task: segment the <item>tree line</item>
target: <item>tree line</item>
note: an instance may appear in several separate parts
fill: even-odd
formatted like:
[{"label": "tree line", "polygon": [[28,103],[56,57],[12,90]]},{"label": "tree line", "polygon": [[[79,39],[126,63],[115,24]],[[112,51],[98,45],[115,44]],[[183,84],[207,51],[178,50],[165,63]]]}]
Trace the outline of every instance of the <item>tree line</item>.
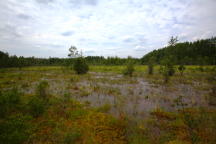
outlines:
[{"label": "tree line", "polygon": [[213,37],[213,38],[202,40],[198,40],[194,42],[187,42],[177,43],[173,45],[172,42],[172,41],[176,41],[171,39],[168,46],[167,47],[152,51],[141,58],[141,63],[144,64],[148,64],[151,59],[153,58],[157,64],[161,64],[162,61],[168,57],[170,58],[170,59],[173,63],[174,64],[181,65],[179,64],[190,65],[216,65],[216,37]]},{"label": "tree line", "polygon": [[[173,64],[184,65],[216,65],[216,37],[208,39],[202,40],[198,40],[194,42],[189,42],[177,43],[177,37],[175,38],[172,37],[167,47],[155,50],[143,56],[141,59],[137,58],[131,58],[135,64],[147,64],[151,63],[158,64],[162,64],[162,62],[168,58],[172,61]],[[55,57],[45,58],[25,57],[21,56],[19,57],[15,55],[11,56],[7,53],[0,51],[0,68],[14,67],[37,66],[69,66],[75,62],[75,58],[59,58]],[[102,56],[86,56],[88,57],[83,57],[88,65],[124,65],[128,63],[128,58],[110,57],[106,58]]]},{"label": "tree line", "polygon": [[[55,58],[57,57],[51,58],[53,57],[47,58],[41,58],[29,57],[25,57],[21,56],[19,57],[15,55],[11,56],[7,53],[0,51],[0,68],[19,67],[19,68],[29,66],[67,66],[71,65],[75,62],[75,58]],[[108,57],[106,58],[102,56],[86,56],[88,57],[84,57],[84,58],[89,65],[123,65],[127,63],[127,58],[112,57]],[[140,59],[137,58],[133,58],[136,63],[136,64],[140,64]]]}]

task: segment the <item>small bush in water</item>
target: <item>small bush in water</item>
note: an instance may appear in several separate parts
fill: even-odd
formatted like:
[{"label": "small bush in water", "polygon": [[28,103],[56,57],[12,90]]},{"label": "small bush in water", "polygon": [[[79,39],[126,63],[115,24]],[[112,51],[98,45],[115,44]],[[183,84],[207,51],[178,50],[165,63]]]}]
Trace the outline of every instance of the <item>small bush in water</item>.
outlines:
[{"label": "small bush in water", "polygon": [[80,57],[76,59],[74,64],[73,67],[74,71],[75,70],[77,74],[84,74],[88,72],[89,68],[89,67],[84,58]]}]

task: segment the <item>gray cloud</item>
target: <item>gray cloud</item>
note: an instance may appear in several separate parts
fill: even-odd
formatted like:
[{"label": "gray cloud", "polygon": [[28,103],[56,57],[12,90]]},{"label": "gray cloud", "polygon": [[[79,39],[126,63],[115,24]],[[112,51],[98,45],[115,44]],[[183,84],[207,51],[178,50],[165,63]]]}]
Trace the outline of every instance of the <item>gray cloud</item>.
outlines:
[{"label": "gray cloud", "polygon": [[128,43],[134,42],[134,39],[132,38],[125,38],[123,41],[123,42]]},{"label": "gray cloud", "polygon": [[74,34],[74,32],[72,31],[65,31],[67,32],[63,32],[62,35],[65,36],[70,36]]},{"label": "gray cloud", "polygon": [[64,45],[54,44],[40,44],[36,45],[36,47],[41,48],[45,47],[54,48],[60,48],[64,47]]},{"label": "gray cloud", "polygon": [[31,17],[25,14],[18,14],[17,17],[21,19],[27,20],[31,18]]},{"label": "gray cloud", "polygon": [[98,1],[99,0],[70,0],[70,3],[74,5],[90,5],[94,6],[97,5]]},{"label": "gray cloud", "polygon": [[2,27],[0,27],[0,36],[2,39],[6,39],[10,40],[12,38],[18,38],[22,36],[19,32],[18,34],[16,27],[11,25],[6,25]]},{"label": "gray cloud", "polygon": [[47,4],[53,2],[55,0],[36,0],[36,2],[43,4]]}]

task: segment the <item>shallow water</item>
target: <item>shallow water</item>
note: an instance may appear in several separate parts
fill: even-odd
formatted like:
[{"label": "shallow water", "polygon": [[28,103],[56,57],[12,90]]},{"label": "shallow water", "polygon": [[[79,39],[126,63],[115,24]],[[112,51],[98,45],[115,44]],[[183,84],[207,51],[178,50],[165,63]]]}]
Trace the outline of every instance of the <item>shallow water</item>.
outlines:
[{"label": "shallow water", "polygon": [[[83,79],[77,82],[72,82],[67,79],[62,79],[61,76],[51,76],[51,74],[43,74],[43,76],[39,79],[48,81],[49,85],[49,93],[55,96],[61,97],[66,93],[70,94],[71,97],[80,101],[84,103],[88,102],[92,107],[97,107],[102,106],[105,104],[109,104],[111,107],[109,113],[110,113],[116,116],[120,113],[123,113],[129,116],[132,116],[136,118],[143,118],[149,114],[153,110],[157,108],[161,108],[168,111],[174,111],[181,107],[176,105],[176,99],[180,96],[182,96],[182,101],[187,104],[188,107],[208,107],[208,101],[205,96],[209,91],[194,89],[192,85],[186,84],[178,84],[170,86],[149,83],[147,80],[141,77],[125,77],[121,75],[117,74],[109,73],[97,73],[93,72],[95,73],[90,73],[90,79]],[[23,92],[27,94],[31,94],[35,93],[35,88],[39,81],[29,82],[27,80],[29,86],[25,88],[21,88]],[[84,93],[82,96],[82,92]],[[52,74],[56,75],[55,73]]]}]

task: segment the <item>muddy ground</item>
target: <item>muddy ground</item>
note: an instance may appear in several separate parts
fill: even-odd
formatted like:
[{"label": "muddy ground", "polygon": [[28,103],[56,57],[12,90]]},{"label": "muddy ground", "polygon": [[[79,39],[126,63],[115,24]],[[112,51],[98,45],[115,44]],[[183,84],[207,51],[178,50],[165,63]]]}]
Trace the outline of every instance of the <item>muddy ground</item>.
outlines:
[{"label": "muddy ground", "polygon": [[[35,93],[35,89],[37,85],[40,81],[47,81],[49,84],[49,88],[48,90],[49,94],[59,97],[64,97],[64,95],[68,95],[72,98],[77,100],[91,107],[101,107],[107,110],[105,111],[115,116],[117,116],[123,113],[127,115],[138,119],[142,119],[146,117],[153,110],[157,108],[163,109],[167,111],[175,111],[183,106],[186,107],[209,107],[208,95],[210,91],[208,84],[200,82],[185,83],[179,82],[175,82],[171,84],[155,83],[145,77],[141,76],[130,77],[126,77],[120,74],[113,73],[109,73],[89,72],[87,75],[79,76],[75,74],[65,73],[55,71],[51,72],[44,71],[36,72],[23,71],[19,73],[21,78],[18,78],[18,85],[22,92],[30,95]],[[15,76],[14,80],[10,78],[10,82],[17,83]],[[198,88],[200,87],[207,87],[207,88]],[[27,74],[31,73],[31,75]]]}]

